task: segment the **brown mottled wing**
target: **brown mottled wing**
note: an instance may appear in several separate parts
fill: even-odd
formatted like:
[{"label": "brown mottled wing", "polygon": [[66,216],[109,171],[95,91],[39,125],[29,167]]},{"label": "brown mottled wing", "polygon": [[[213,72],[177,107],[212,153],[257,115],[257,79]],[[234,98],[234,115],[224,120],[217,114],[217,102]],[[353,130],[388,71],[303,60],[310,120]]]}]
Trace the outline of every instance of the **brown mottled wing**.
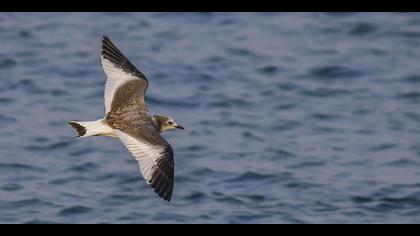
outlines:
[{"label": "brown mottled wing", "polygon": [[[104,97],[106,114],[111,111],[116,92],[123,86],[130,87],[130,96],[134,95],[137,103],[142,104],[141,107],[147,110],[144,98],[148,85],[147,79],[128,59],[115,45],[107,36],[104,36],[102,42],[101,60],[103,69],[107,76]],[[131,82],[129,86],[125,86],[127,82]]]},{"label": "brown mottled wing", "polygon": [[155,129],[150,126],[139,125],[136,127],[128,127],[115,130],[116,135],[122,142],[139,163],[141,173],[147,182],[159,196],[168,201],[172,200],[171,199],[174,187],[174,155],[173,150],[169,143],[161,137]]}]

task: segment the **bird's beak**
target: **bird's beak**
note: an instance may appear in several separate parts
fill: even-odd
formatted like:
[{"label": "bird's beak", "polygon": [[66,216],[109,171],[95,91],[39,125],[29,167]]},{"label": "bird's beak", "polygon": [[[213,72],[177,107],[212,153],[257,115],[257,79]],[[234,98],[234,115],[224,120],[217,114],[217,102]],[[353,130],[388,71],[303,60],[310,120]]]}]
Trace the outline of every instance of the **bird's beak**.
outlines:
[{"label": "bird's beak", "polygon": [[175,128],[182,129],[186,129],[184,127],[180,125],[176,125]]}]

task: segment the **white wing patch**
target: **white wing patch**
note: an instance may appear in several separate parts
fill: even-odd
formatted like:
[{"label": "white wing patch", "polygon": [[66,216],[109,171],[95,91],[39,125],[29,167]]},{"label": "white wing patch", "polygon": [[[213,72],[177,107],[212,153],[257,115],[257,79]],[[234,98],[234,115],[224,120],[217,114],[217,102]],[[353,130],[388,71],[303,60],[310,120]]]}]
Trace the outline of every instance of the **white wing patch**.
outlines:
[{"label": "white wing patch", "polygon": [[111,62],[107,59],[105,59],[102,55],[102,66],[107,76],[107,80],[106,80],[104,97],[106,114],[111,110],[111,107],[114,95],[117,89],[126,82],[130,80],[137,79],[139,79],[138,78],[126,72],[122,69],[117,67]]},{"label": "white wing patch", "polygon": [[139,163],[140,170],[145,180],[150,184],[154,169],[157,163],[156,160],[163,154],[160,154],[164,151],[164,147],[160,146],[153,145],[146,142],[141,141],[119,130],[115,130],[115,133],[122,142]]}]

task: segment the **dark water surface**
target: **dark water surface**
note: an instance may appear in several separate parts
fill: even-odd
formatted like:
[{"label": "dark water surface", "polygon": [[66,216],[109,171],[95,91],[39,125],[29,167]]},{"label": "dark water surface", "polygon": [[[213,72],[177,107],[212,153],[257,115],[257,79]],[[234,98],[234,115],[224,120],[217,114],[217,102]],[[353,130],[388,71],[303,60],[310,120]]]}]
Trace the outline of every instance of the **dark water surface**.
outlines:
[{"label": "dark water surface", "polygon": [[[0,223],[420,223],[420,14],[342,14],[306,13],[275,14],[249,13],[228,14],[98,13],[24,13],[12,14],[0,13],[0,24],[0,219]],[[94,120],[104,116],[103,94],[105,77],[100,64],[100,39],[103,34],[109,35],[150,80],[147,103],[153,113],[170,115],[187,128],[184,132],[177,130],[163,134],[175,150],[176,176],[174,196],[170,203],[161,200],[140,177],[136,162],[118,140],[102,137],[75,140],[73,131],[65,122],[70,119]]]}]

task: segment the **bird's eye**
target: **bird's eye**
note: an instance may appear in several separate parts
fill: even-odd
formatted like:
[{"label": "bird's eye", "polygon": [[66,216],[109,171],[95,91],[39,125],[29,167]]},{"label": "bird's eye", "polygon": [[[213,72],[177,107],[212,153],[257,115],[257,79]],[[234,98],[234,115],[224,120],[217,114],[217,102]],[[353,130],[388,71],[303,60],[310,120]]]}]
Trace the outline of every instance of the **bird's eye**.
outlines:
[{"label": "bird's eye", "polygon": [[174,123],[172,121],[168,121],[168,124],[171,125]]}]

